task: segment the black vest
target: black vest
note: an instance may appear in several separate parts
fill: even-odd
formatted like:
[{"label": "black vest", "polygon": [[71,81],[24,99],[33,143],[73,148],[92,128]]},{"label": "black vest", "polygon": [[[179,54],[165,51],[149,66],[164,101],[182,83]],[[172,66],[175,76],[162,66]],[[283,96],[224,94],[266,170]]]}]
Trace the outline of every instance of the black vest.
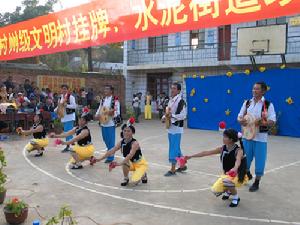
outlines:
[{"label": "black vest", "polygon": [[225,144],[222,148],[222,151],[220,157],[220,158],[222,165],[224,173],[228,172],[231,169],[235,166],[237,150],[239,147],[239,146],[235,144],[234,149],[230,151],[229,152]]},{"label": "black vest", "polygon": [[[181,99],[178,104],[175,114],[176,115],[180,114],[180,113],[185,105],[186,105],[185,101],[182,99]],[[184,120],[180,120],[175,122],[172,124],[179,127],[183,127],[184,125]]]},{"label": "black vest", "polygon": [[[126,143],[125,144],[125,139],[122,139],[121,144],[121,150],[124,157],[126,157],[130,152],[132,147],[132,143],[137,140],[133,138],[130,142]],[[135,162],[141,159],[142,157],[142,153],[140,147],[135,153],[135,154],[130,160],[130,161]]]},{"label": "black vest", "polygon": [[[43,127],[43,131],[41,132],[33,133],[33,137],[36,139],[44,139],[46,136],[46,132],[43,125],[42,125]],[[42,124],[39,124],[34,124],[33,127],[35,129],[40,125]]]},{"label": "black vest", "polygon": [[89,133],[88,136],[87,136],[84,138],[78,141],[77,142],[78,145],[81,146],[85,146],[89,144],[91,144],[91,138],[90,131],[87,126],[85,126],[81,128],[78,127],[76,130],[76,135],[78,135],[85,129],[87,129]]}]

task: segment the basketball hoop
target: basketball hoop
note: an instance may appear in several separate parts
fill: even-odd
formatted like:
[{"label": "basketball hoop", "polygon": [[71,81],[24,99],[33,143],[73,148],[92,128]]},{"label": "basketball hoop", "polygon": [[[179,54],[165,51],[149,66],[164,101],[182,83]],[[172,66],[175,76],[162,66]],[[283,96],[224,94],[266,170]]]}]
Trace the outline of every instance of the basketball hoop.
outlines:
[{"label": "basketball hoop", "polygon": [[264,55],[265,51],[264,49],[250,49],[250,53],[251,52],[256,55]]}]

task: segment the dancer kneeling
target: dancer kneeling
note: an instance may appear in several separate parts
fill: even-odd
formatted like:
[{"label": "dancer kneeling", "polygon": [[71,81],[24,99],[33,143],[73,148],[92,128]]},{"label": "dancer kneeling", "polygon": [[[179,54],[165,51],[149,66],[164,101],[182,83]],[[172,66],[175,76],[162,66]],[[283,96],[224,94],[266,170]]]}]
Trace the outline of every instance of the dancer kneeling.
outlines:
[{"label": "dancer kneeling", "polygon": [[141,149],[137,140],[133,138],[133,134],[135,134],[135,129],[133,125],[135,119],[130,118],[127,123],[122,125],[121,130],[121,136],[122,140],[114,147],[108,151],[101,157],[96,161],[101,161],[109,156],[114,154],[120,149],[124,158],[122,162],[116,162],[114,166],[122,166],[123,169],[124,179],[121,184],[121,186],[126,186],[129,182],[129,171],[133,171],[131,178],[132,184],[137,184],[141,181],[143,183],[147,183],[147,176],[146,172],[148,168],[148,164],[142,155]]},{"label": "dancer kneeling", "polygon": [[[210,151],[204,151],[190,156],[186,156],[186,160],[195,157],[202,157],[211,155],[216,154],[220,154],[220,158],[222,165],[224,173],[214,184],[211,189],[216,196],[219,196],[224,193],[222,199],[225,200],[229,199],[229,196],[232,195],[232,199],[230,207],[237,207],[239,203],[240,199],[237,193],[236,187],[240,187],[244,184],[248,182],[248,178],[246,175],[246,157],[244,153],[243,144],[240,137],[238,137],[238,132],[233,129],[226,129],[223,134],[223,146]],[[241,147],[235,144],[239,139]]]},{"label": "dancer kneeling", "polygon": [[37,153],[36,152],[35,157],[39,157],[43,156],[43,153],[45,149],[49,142],[48,138],[46,138],[46,132],[43,123],[43,118],[42,114],[39,113],[41,112],[37,112],[37,113],[34,117],[34,122],[33,127],[29,130],[24,130],[20,127],[21,128],[17,128],[17,132],[22,135],[33,135],[33,139],[31,139],[29,143],[25,146],[25,150],[29,152],[35,151],[36,149]]},{"label": "dancer kneeling", "polygon": [[94,147],[91,140],[90,130],[87,126],[88,122],[89,121],[91,116],[90,116],[88,108],[84,108],[82,114],[79,119],[78,124],[79,122],[79,126],[74,128],[71,130],[65,133],[58,135],[52,133],[49,137],[56,138],[63,138],[76,134],[76,136],[72,139],[68,141],[64,142],[63,140],[61,143],[63,145],[70,145],[77,142],[74,147],[70,152],[72,157],[71,162],[71,169],[82,169],[83,167],[81,163],[86,160],[90,160],[94,153]]}]

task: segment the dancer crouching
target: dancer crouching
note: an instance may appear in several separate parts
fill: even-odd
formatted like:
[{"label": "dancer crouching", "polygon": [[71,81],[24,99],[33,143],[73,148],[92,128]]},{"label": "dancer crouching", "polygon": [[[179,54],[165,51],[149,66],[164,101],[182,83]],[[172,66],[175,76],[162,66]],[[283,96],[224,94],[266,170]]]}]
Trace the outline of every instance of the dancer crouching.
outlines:
[{"label": "dancer crouching", "polygon": [[83,169],[82,162],[86,160],[90,160],[94,153],[94,147],[92,143],[90,131],[87,125],[89,121],[91,116],[90,116],[88,108],[83,108],[83,112],[78,121],[79,124],[80,125],[65,133],[63,133],[59,135],[53,134],[55,133],[50,134],[51,139],[52,138],[63,138],[76,134],[76,136],[72,139],[68,141],[61,141],[62,146],[63,145],[70,145],[74,143],[76,143],[74,147],[70,152],[72,157],[71,162],[71,169]]},{"label": "dancer crouching", "polygon": [[121,130],[121,136],[122,140],[114,147],[104,154],[104,155],[95,161],[100,161],[110,156],[115,154],[120,149],[122,153],[124,158],[122,162],[114,162],[114,166],[122,166],[124,178],[120,186],[126,186],[129,182],[129,172],[132,171],[131,180],[133,184],[137,184],[142,180],[142,183],[147,183],[147,176],[146,172],[148,169],[148,164],[144,157],[143,157],[141,149],[139,144],[137,140],[132,137],[135,133],[135,127],[133,126],[134,118],[130,118],[127,123],[122,125]]},{"label": "dancer crouching", "polygon": [[[215,154],[220,154],[220,158],[222,166],[224,173],[215,183],[211,188],[213,192],[216,196],[220,196],[224,193],[222,199],[225,200],[229,199],[230,195],[232,195],[232,200],[229,206],[232,207],[237,207],[240,201],[240,199],[237,193],[237,188],[248,182],[248,178],[246,175],[246,157],[244,153],[243,144],[241,140],[238,136],[238,132],[233,129],[226,129],[223,134],[223,146],[215,149],[216,150],[204,151],[190,156],[186,156],[187,161],[188,160],[195,157],[203,157]],[[240,142],[240,147],[235,143],[239,140]]]}]

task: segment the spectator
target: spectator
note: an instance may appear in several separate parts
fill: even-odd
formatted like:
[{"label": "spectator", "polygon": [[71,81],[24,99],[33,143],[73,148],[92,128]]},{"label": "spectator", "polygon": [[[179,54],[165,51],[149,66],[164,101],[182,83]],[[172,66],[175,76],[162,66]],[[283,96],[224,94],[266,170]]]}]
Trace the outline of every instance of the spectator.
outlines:
[{"label": "spectator", "polygon": [[10,75],[4,83],[6,87],[6,89],[9,89],[10,88],[14,89],[14,85],[12,79],[12,75],[11,77]]},{"label": "spectator", "polygon": [[0,103],[6,103],[8,100],[7,95],[8,95],[6,90],[6,86],[7,85],[4,84],[0,85]]},{"label": "spectator", "polygon": [[9,102],[13,101],[15,94],[13,93],[13,89],[11,88],[9,88],[7,92],[8,101],[11,101]]},{"label": "spectator", "polygon": [[141,113],[141,93],[136,93],[138,94],[133,95],[133,100],[132,104],[135,116],[136,122],[137,123],[139,123],[139,117]]},{"label": "spectator", "polygon": [[46,97],[46,102],[44,106],[43,105],[43,110],[49,112],[54,112],[55,107],[54,106],[52,99],[48,97]]},{"label": "spectator", "polygon": [[[29,79],[25,79],[24,87],[26,94],[27,97],[29,97],[32,92],[33,94],[33,89],[30,83]],[[20,87],[19,90],[19,92],[23,92],[23,90],[20,90]]]},{"label": "spectator", "polygon": [[46,94],[49,98],[53,99],[53,94],[49,88],[46,88]]},{"label": "spectator", "polygon": [[94,97],[93,88],[90,88],[87,94],[87,104],[89,108],[91,108]]}]

